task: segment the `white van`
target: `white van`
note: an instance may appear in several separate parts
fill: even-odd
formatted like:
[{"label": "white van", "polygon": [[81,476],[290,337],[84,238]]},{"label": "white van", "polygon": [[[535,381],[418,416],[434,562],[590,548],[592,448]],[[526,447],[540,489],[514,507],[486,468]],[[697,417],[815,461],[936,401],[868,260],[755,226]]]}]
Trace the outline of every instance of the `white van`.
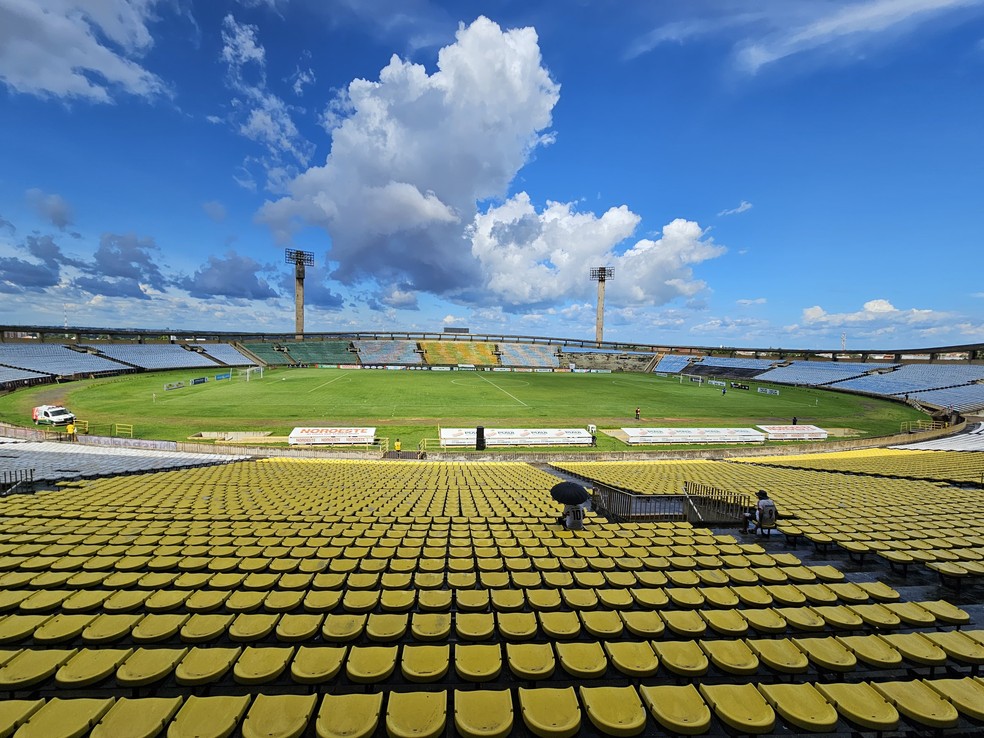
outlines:
[{"label": "white van", "polygon": [[60,406],[48,405],[33,407],[32,416],[35,424],[42,424],[63,425],[75,422],[76,416],[65,408]]}]

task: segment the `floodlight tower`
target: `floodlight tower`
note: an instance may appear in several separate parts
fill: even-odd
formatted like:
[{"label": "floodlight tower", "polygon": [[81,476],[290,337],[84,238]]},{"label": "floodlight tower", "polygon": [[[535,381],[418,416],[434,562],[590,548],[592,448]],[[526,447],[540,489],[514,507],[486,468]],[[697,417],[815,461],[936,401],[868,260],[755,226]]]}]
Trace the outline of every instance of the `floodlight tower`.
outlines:
[{"label": "floodlight tower", "polygon": [[600,343],[603,341],[604,319],[604,307],[605,285],[607,280],[614,278],[614,269],[610,267],[599,267],[590,269],[590,279],[598,282],[596,325],[596,342]]},{"label": "floodlight tower", "polygon": [[297,340],[302,340],[304,331],[304,289],[305,267],[314,264],[314,254],[310,252],[287,248],[285,252],[285,262],[295,264],[295,331]]}]

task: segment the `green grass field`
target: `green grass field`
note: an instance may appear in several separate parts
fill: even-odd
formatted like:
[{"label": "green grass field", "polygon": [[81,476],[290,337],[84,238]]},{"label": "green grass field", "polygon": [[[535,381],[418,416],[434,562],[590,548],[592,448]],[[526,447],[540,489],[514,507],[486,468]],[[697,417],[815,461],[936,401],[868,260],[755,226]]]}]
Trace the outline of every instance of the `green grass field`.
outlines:
[{"label": "green grass field", "polygon": [[[438,427],[580,427],[593,422],[600,430],[627,427],[740,427],[788,422],[793,418],[831,430],[832,438],[896,434],[902,421],[925,417],[902,404],[821,390],[780,387],[779,397],[757,393],[754,381],[750,391],[730,390],[723,396],[719,388],[645,374],[575,374],[303,369],[266,370],[264,379],[214,381],[214,372],[205,384],[165,392],[164,384],[204,376],[199,369],[120,376],[32,388],[0,397],[0,420],[29,426],[31,406],[46,403],[64,404],[90,425],[90,432],[108,434],[111,423],[132,423],[135,437],[184,441],[198,432],[261,431],[284,437],[296,426],[376,426],[379,437],[400,438],[405,449],[415,448],[421,439],[438,437]],[[598,450],[627,449],[623,443],[600,432]],[[642,421],[633,418],[636,406],[642,409]]]}]

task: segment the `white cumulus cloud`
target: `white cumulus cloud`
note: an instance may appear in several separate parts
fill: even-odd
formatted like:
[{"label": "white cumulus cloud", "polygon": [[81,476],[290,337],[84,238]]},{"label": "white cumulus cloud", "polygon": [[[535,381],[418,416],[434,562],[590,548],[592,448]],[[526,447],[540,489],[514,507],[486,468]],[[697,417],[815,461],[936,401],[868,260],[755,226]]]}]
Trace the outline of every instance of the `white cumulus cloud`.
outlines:
[{"label": "white cumulus cloud", "polygon": [[148,25],[154,18],[155,0],[0,0],[0,80],[16,92],[45,97],[79,98],[98,103],[110,103],[119,92],[140,97],[153,97],[166,92],[166,86],[158,76],[141,65],[140,59],[154,44]]},{"label": "white cumulus cloud", "polygon": [[376,80],[355,79],[329,107],[331,151],[324,165],[310,168],[287,185],[289,196],[265,203],[257,218],[270,226],[280,241],[289,241],[294,231],[307,225],[324,229],[331,237],[330,261],[335,265],[334,277],[349,284],[370,279],[383,284],[408,283],[418,290],[450,295],[478,285],[481,271],[464,234],[476,214],[478,201],[504,196],[512,180],[535,148],[550,139],[546,132],[560,90],[542,64],[537,35],[532,27],[503,31],[497,24],[481,16],[469,26],[460,25],[455,42],[439,50],[436,72],[393,56]]}]

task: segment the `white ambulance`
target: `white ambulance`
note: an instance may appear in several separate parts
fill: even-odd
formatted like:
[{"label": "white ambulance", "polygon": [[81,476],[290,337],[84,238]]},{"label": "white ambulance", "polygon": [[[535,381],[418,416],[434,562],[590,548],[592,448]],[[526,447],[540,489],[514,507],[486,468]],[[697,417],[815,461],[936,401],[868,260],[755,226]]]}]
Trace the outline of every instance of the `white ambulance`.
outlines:
[{"label": "white ambulance", "polygon": [[47,405],[33,407],[32,416],[35,424],[42,424],[63,425],[75,422],[76,416],[65,408],[61,406]]}]

